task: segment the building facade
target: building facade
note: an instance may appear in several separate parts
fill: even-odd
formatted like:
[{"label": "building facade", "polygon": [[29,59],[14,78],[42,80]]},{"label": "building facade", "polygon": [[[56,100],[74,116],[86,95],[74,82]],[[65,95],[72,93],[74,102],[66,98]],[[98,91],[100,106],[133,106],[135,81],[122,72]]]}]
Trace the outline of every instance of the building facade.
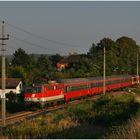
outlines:
[{"label": "building facade", "polygon": [[[5,92],[6,94],[10,92],[12,92],[16,94],[20,94],[23,88],[23,84],[21,79],[19,78],[6,78],[6,83]],[[2,80],[0,77],[0,94],[1,92]]]}]

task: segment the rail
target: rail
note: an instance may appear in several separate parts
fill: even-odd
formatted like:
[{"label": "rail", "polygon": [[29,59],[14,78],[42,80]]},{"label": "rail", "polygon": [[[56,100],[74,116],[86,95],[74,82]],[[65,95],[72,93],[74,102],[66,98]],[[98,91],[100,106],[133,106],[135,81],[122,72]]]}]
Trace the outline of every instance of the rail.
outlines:
[{"label": "rail", "polygon": [[[75,100],[70,102],[66,104],[57,105],[52,107],[46,108],[41,110],[33,111],[25,111],[17,113],[15,113],[9,116],[7,116],[6,121],[6,126],[8,125],[12,125],[16,123],[20,122],[26,119],[30,119],[37,116],[42,115],[44,115],[51,112],[61,109],[65,108],[69,105],[75,105],[84,101],[85,100],[91,100],[96,99],[100,97],[100,95],[96,95],[96,96],[85,98],[81,100]],[[0,126],[2,126],[2,119],[0,119]]]}]

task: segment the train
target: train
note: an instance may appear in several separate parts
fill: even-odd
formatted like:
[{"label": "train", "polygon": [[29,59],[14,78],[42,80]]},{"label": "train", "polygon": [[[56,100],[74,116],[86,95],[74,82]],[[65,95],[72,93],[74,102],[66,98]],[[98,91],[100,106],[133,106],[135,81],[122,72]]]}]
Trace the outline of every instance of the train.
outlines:
[{"label": "train", "polygon": [[[35,106],[35,105],[43,107],[46,106],[52,105],[55,103],[65,102],[66,103],[70,101],[71,100],[88,96],[91,96],[103,92],[103,78],[101,77],[90,77],[88,78],[81,78],[65,79],[61,79],[56,81],[52,81],[45,83],[36,83],[30,86],[26,87],[26,89],[24,95],[24,99],[27,106]],[[106,79],[105,84],[106,82],[105,90],[107,91],[116,90],[120,88],[123,88],[131,86],[135,84],[137,84],[138,80],[140,80],[139,77],[128,75],[126,76],[107,76]]]}]

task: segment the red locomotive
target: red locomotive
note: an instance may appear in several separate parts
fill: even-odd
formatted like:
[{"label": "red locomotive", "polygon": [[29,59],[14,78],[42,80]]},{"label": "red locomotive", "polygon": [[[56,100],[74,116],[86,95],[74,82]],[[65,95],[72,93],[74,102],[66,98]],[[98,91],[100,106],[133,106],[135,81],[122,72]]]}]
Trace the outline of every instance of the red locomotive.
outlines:
[{"label": "red locomotive", "polygon": [[[103,92],[103,81],[102,77],[95,77],[93,78],[78,78],[68,79],[58,80],[58,82],[56,84],[55,82],[44,84],[36,84],[27,88],[24,95],[26,104],[30,105],[33,104],[33,105],[36,104],[43,106],[53,104],[54,102],[58,102],[63,101],[67,102],[70,100],[86,96],[90,96],[95,94]],[[106,91],[127,87],[137,83],[137,78],[132,76],[109,76],[107,77],[106,78]]]}]

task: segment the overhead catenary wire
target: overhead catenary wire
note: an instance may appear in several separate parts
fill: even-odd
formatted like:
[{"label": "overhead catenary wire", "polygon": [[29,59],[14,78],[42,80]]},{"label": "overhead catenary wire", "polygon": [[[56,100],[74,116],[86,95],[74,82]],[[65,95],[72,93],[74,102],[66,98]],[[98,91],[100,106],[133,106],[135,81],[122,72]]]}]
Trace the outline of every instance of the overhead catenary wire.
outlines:
[{"label": "overhead catenary wire", "polygon": [[62,51],[54,49],[51,49],[47,47],[33,43],[24,39],[22,39],[13,35],[9,34],[10,37],[16,40],[27,44],[33,46],[37,48],[44,48],[48,50],[55,51],[66,54],[67,52]]},{"label": "overhead catenary wire", "polygon": [[82,47],[78,45],[76,45],[70,44],[59,41],[54,40],[50,39],[47,38],[39,35],[26,30],[11,24],[7,22],[5,22],[6,24],[12,27],[25,33],[32,36],[46,41],[57,44],[58,45],[62,45],[66,47],[80,48]]},{"label": "overhead catenary wire", "polygon": [[11,48],[12,52],[14,48],[15,50],[15,51],[20,48],[16,45],[8,45],[8,49],[10,50]]}]

